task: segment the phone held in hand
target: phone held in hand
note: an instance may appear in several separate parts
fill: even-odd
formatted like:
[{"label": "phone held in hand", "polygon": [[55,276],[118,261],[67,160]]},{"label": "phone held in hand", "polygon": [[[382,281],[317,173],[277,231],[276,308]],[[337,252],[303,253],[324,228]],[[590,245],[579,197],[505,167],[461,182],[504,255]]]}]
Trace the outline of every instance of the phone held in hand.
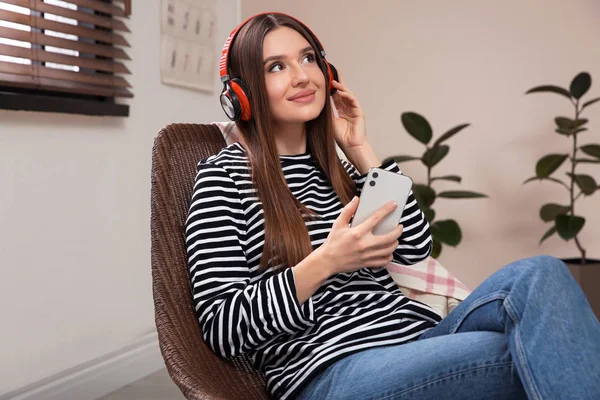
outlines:
[{"label": "phone held in hand", "polygon": [[376,211],[389,202],[393,201],[397,203],[398,207],[381,221],[376,226],[372,231],[373,234],[378,235],[387,233],[394,229],[399,223],[405,206],[412,187],[413,181],[408,176],[384,170],[380,168],[371,168],[368,173],[360,197],[360,201],[357,209],[352,219],[350,226],[353,227],[362,223],[372,215]]}]

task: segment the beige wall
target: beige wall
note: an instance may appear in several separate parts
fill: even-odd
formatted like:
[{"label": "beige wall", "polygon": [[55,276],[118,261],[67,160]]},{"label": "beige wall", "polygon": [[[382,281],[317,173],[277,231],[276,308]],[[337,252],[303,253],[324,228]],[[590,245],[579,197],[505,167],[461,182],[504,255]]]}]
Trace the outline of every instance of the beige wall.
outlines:
[{"label": "beige wall", "polygon": [[[491,196],[486,200],[440,200],[435,208],[440,218],[456,218],[463,230],[463,242],[456,248],[445,248],[440,261],[472,288],[504,264],[516,259],[544,253],[562,257],[577,257],[575,244],[564,242],[556,236],[538,247],[538,241],[547,228],[538,217],[539,208],[546,202],[567,202],[566,191],[556,184],[520,184],[533,174],[536,161],[547,153],[569,151],[570,142],[554,133],[553,118],[557,115],[572,115],[572,109],[567,100],[555,95],[523,95],[527,89],[540,84],[556,84],[568,87],[572,77],[581,70],[589,71],[596,80],[591,89],[594,98],[600,95],[600,52],[596,51],[600,30],[600,4],[594,0],[540,0],[495,2],[474,0],[423,2],[391,0],[358,1],[354,0],[243,0],[242,19],[263,11],[280,11],[289,13],[304,21],[319,36],[327,51],[329,60],[338,67],[350,88],[356,93],[366,112],[370,141],[381,158],[396,154],[421,155],[423,147],[405,132],[400,122],[400,113],[414,110],[428,118],[438,136],[453,126],[466,122],[473,125],[449,141],[451,152],[433,171],[437,174],[457,174],[463,177],[462,185],[450,184],[437,187],[478,190]],[[588,219],[580,240],[587,247],[589,256],[600,258],[600,194],[577,202],[576,211]],[[580,137],[584,143],[600,143],[600,105],[589,109],[590,131]],[[418,181],[424,178],[424,166],[408,162],[401,168]],[[582,168],[600,181],[600,166]]]},{"label": "beige wall", "polygon": [[[150,271],[150,170],[153,139],[161,127],[172,122],[209,122],[225,118],[218,101],[219,79],[215,71],[215,93],[211,95],[160,84],[159,74],[160,0],[137,2],[129,25],[132,31],[127,37],[132,46],[128,65],[133,74],[130,80],[136,97],[131,101],[131,116],[127,118],[106,118],[0,110],[0,248],[0,302],[2,309],[0,336],[0,394],[25,385],[121,348],[155,330]],[[218,0],[218,38],[215,51],[219,51],[232,26],[237,22],[236,0]]]}]

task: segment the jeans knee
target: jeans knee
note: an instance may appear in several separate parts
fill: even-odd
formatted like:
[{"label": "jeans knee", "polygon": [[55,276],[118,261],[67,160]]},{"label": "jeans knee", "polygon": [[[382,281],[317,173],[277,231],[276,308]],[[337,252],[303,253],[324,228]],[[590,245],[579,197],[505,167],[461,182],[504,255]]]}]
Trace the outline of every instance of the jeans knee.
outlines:
[{"label": "jeans knee", "polygon": [[565,273],[570,273],[565,263],[559,259],[555,257],[547,255],[539,255],[539,256],[530,257],[529,261],[531,262],[531,267],[536,272],[547,278],[555,276],[565,275]]}]

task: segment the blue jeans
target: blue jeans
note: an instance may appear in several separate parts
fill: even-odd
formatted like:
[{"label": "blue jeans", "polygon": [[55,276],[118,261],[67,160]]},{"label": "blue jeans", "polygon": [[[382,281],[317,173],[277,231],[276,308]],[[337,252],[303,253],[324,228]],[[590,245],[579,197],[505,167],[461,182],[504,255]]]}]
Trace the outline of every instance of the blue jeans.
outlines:
[{"label": "blue jeans", "polygon": [[355,400],[378,399],[394,400],[401,399],[554,399],[585,400],[600,399],[600,326],[584,294],[564,263],[552,257],[538,256],[513,263],[494,273],[472,292],[464,301],[435,327],[427,331],[415,341],[401,345],[375,348],[352,354],[330,366],[308,384],[299,395],[299,399]]}]

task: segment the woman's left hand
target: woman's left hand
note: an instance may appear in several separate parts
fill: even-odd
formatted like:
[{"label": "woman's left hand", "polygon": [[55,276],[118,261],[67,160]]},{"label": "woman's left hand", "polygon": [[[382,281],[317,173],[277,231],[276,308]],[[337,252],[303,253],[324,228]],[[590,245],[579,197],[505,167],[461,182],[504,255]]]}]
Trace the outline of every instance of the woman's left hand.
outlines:
[{"label": "woman's left hand", "polygon": [[334,118],[334,124],[335,138],[338,145],[342,151],[346,152],[367,144],[365,117],[361,106],[356,97],[344,84],[340,77],[341,82],[333,81],[333,87],[338,90],[332,97],[339,116]]}]

